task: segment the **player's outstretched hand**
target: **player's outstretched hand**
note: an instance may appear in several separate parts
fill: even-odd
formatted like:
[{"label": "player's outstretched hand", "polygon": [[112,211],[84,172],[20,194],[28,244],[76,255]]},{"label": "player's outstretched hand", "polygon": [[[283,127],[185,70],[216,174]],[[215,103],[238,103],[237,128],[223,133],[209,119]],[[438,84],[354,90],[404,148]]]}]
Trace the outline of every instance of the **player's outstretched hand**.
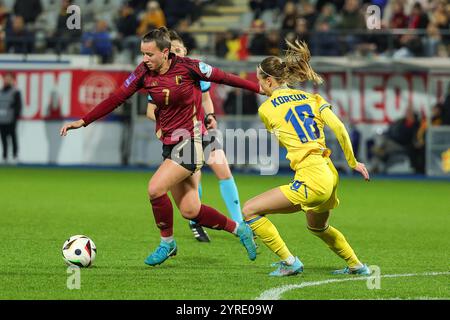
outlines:
[{"label": "player's outstretched hand", "polygon": [[353,169],[355,170],[362,174],[366,181],[369,181],[370,179],[369,173],[364,163],[357,162],[357,164],[355,168]]},{"label": "player's outstretched hand", "polygon": [[71,123],[66,124],[61,128],[60,133],[61,136],[66,136],[68,131],[70,130],[77,129],[81,127],[85,124],[84,120],[80,119],[81,120],[71,122]]}]

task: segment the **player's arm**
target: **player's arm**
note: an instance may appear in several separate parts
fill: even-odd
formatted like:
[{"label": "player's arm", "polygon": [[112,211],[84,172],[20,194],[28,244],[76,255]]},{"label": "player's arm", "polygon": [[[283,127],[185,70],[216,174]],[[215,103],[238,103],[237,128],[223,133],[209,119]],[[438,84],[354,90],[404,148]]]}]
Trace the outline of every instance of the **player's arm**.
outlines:
[{"label": "player's arm", "polygon": [[256,93],[261,93],[262,91],[258,83],[246,80],[239,77],[233,74],[225,72],[218,68],[213,67],[207,64],[200,61],[191,60],[191,69],[194,73],[199,79],[199,80],[208,81],[240,88],[252,91]]},{"label": "player's arm", "polygon": [[325,107],[321,112],[321,116],[324,121],[331,129],[335,135],[343,151],[348,164],[351,168],[361,173],[366,180],[369,180],[369,174],[364,164],[357,161],[354,154],[350,138],[348,133],[344,125],[340,120],[333,112],[329,107]]},{"label": "player's arm", "polygon": [[207,91],[202,93],[202,105],[205,111],[205,124],[207,129],[216,129],[217,127],[217,122],[215,117],[214,108],[214,107],[209,91]]},{"label": "player's arm", "polygon": [[144,69],[146,65],[140,64],[137,68],[118,89],[117,89],[106,99],[99,104],[81,119],[67,124],[62,127],[60,131],[60,136],[66,136],[69,130],[77,129],[83,126],[86,126],[112,112],[116,108],[122,104],[133,94],[141,88],[142,84],[142,79],[145,73]]},{"label": "player's arm", "polygon": [[155,111],[157,107],[155,104],[149,102],[147,106],[146,117],[151,120],[156,121]]},{"label": "player's arm", "polygon": [[150,119],[151,120],[156,121],[155,111],[157,107],[153,102],[151,95],[148,95],[148,102],[147,106],[146,117]]}]

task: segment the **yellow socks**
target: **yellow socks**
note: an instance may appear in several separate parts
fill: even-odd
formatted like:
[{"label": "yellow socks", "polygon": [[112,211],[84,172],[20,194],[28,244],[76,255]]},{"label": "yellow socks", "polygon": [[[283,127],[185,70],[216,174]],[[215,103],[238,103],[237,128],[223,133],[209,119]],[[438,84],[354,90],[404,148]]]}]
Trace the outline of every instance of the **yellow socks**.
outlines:
[{"label": "yellow socks", "polygon": [[343,234],[339,231],[331,226],[327,226],[326,228],[322,229],[316,229],[308,227],[309,231],[324,241],[332,251],[336,253],[340,257],[346,261],[350,269],[356,269],[363,265],[358,259],[356,255],[351,247],[348,243]]},{"label": "yellow socks", "polygon": [[263,216],[260,216],[255,218],[248,221],[247,222],[253,231],[269,249],[279,256],[281,260],[286,260],[292,256],[286,245],[279,234],[277,229],[271,222],[270,220]]}]

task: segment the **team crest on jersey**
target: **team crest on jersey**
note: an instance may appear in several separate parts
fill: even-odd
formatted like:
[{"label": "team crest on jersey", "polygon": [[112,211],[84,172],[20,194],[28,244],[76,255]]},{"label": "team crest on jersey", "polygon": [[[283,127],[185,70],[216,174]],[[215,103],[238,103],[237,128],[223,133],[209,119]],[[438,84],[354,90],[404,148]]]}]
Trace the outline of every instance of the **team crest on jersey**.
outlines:
[{"label": "team crest on jersey", "polygon": [[177,75],[176,77],[175,75],[175,81],[177,85],[180,85],[182,81],[182,77],[181,75]]},{"label": "team crest on jersey", "polygon": [[298,192],[299,187],[305,182],[297,180],[292,180],[290,184],[290,189],[294,191]]}]

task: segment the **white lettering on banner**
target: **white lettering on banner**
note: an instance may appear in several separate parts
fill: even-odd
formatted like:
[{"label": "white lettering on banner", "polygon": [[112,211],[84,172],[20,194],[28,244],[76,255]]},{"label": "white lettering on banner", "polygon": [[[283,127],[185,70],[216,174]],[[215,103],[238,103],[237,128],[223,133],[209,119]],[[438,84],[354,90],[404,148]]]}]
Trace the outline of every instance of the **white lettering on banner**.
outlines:
[{"label": "white lettering on banner", "polygon": [[433,106],[438,100],[443,100],[445,97],[447,93],[447,89],[449,85],[450,81],[450,74],[445,74],[447,75],[439,75],[431,77],[431,79],[428,79],[428,84],[430,87],[431,102]]},{"label": "white lettering on banner", "polygon": [[[386,82],[385,88],[385,100],[384,102],[386,114],[386,121],[392,122],[404,116],[407,108],[410,103],[409,99],[411,95],[410,86],[409,81],[402,75],[395,75],[388,78]],[[385,105],[388,103],[390,105]]]},{"label": "white lettering on banner", "polygon": [[78,99],[81,106],[82,110],[86,113],[90,111],[98,104],[104,100],[109,97],[114,90],[116,86],[114,79],[106,73],[95,73],[85,79],[79,88],[78,95]]},{"label": "white lettering on banner", "polygon": [[[42,94],[41,117],[47,118],[51,112],[50,108],[51,109],[58,109],[60,116],[65,117],[70,116],[70,109],[71,85],[72,77],[71,73],[67,72],[60,72],[56,81],[54,73],[43,73],[42,77],[43,85],[42,90]],[[56,105],[52,100],[56,97]]]},{"label": "white lettering on banner", "polygon": [[[450,79],[447,75],[433,75],[429,78],[425,72],[390,73],[386,72],[358,72],[352,73],[352,80],[348,79],[345,72],[320,73],[326,82],[320,86],[313,85],[311,82],[303,83],[300,88],[305,91],[313,93],[318,93],[332,105],[334,111],[342,120],[354,123],[379,124],[386,124],[397,120],[405,115],[407,108],[410,104],[419,115],[429,115],[432,106],[445,95]],[[347,81],[351,81],[350,95],[347,89]]]},{"label": "white lettering on banner", "polygon": [[354,122],[361,122],[362,120],[362,110],[363,106],[361,105],[362,101],[361,97],[361,92],[363,92],[363,76],[360,74],[355,74],[352,78],[352,82],[351,95],[349,99],[350,105],[351,105],[350,118]]},{"label": "white lettering on banner", "polygon": [[35,73],[29,74],[18,74],[16,78],[17,80],[17,85],[22,95],[23,106],[22,113],[22,117],[27,119],[31,119],[38,113],[39,109],[39,95],[40,91],[39,82],[39,74]]},{"label": "white lettering on banner", "polygon": [[383,82],[383,75],[375,75],[377,76],[366,77],[364,83],[364,108],[363,119],[371,121],[380,122],[384,122],[384,112],[383,93],[384,89]]},{"label": "white lettering on banner", "polygon": [[328,80],[329,86],[329,95],[327,101],[332,102],[333,110],[341,119],[347,119],[349,116],[349,112],[350,108],[349,99],[346,88],[346,81],[345,74],[331,74]]},{"label": "white lettering on banner", "polygon": [[38,73],[18,73],[17,78],[17,86],[21,93],[23,103],[22,118],[27,119],[31,119],[45,117],[49,114],[50,102],[53,95],[57,94],[60,103],[61,113],[62,116],[68,116],[70,113],[70,88],[72,80],[71,72],[62,72],[58,73],[52,72],[40,72]]}]

